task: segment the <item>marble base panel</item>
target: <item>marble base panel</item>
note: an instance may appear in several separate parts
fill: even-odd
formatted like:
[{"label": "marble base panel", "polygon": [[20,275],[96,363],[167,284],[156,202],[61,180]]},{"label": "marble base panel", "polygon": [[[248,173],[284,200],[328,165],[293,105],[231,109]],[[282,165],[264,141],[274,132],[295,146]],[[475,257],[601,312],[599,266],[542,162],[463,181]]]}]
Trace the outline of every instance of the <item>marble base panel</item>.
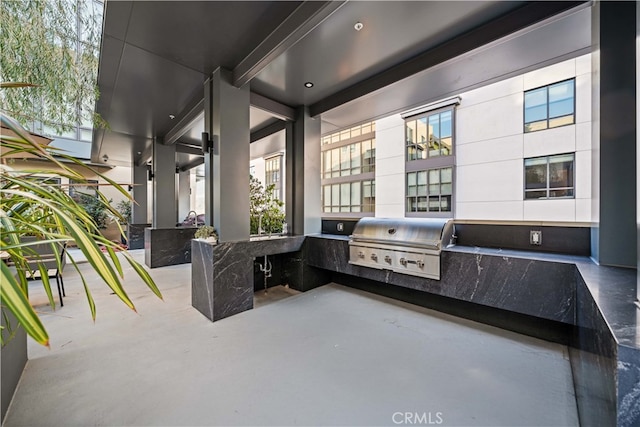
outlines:
[{"label": "marble base panel", "polygon": [[253,308],[253,258],[243,251],[235,250],[235,243],[221,243],[216,245],[196,240],[192,240],[192,306],[202,313],[211,321],[216,321]]},{"label": "marble base panel", "polygon": [[253,308],[254,278],[254,258],[259,262],[264,255],[281,257],[280,254],[300,252],[305,236],[292,236],[294,237],[279,238],[251,241],[225,242],[214,244],[197,240],[192,240],[192,305],[213,322]]},{"label": "marble base panel", "polygon": [[197,228],[193,227],[178,227],[174,228],[145,228],[145,264],[151,268],[173,265],[183,264],[191,262],[191,241],[194,237]]},{"label": "marble base panel", "polygon": [[151,224],[128,224],[127,229],[127,244],[129,249],[144,249],[145,245],[145,228],[151,227]]},{"label": "marble base panel", "polygon": [[312,266],[429,293],[563,323],[574,324],[575,269],[573,265],[501,256],[443,251],[441,255],[441,280],[435,280],[393,272],[389,270],[380,270],[348,264],[349,249],[347,240],[309,237],[305,243],[309,255],[307,262]]}]

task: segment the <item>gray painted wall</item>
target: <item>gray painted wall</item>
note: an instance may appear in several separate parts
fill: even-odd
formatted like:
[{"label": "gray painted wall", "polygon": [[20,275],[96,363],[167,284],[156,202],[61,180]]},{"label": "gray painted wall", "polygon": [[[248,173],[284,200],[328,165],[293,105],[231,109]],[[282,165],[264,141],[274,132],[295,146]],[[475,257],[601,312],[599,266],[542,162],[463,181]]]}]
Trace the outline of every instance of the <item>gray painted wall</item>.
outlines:
[{"label": "gray painted wall", "polygon": [[154,176],[153,179],[153,220],[152,224],[154,228],[162,228],[175,227],[177,220],[177,215],[175,157],[175,145],[165,145],[155,140],[153,151],[153,159],[152,163]]},{"label": "gray painted wall", "polygon": [[131,194],[136,203],[132,203],[132,224],[144,224],[148,222],[147,213],[148,209],[147,204],[148,195],[147,188],[147,165],[139,166],[134,165],[131,169],[133,186]]},{"label": "gray painted wall", "polygon": [[599,150],[600,163],[599,170],[599,230],[597,254],[599,262],[603,265],[619,266],[636,268],[638,262],[637,253],[636,198],[636,58],[636,2],[598,2],[594,7],[594,34],[598,39],[598,45],[593,47],[599,51],[600,59],[595,72],[599,74],[599,119],[596,125],[599,130],[599,147],[605,148]]},{"label": "gray painted wall", "polygon": [[[12,340],[0,350],[0,363],[1,367],[0,376],[0,385],[1,391],[0,404],[1,408],[0,423],[4,418],[27,361],[27,341],[26,334],[23,328],[20,328]],[[7,311],[8,316],[12,325],[15,325],[16,321],[11,313]],[[6,325],[4,316],[0,316],[2,318],[1,322],[3,327]]]}]

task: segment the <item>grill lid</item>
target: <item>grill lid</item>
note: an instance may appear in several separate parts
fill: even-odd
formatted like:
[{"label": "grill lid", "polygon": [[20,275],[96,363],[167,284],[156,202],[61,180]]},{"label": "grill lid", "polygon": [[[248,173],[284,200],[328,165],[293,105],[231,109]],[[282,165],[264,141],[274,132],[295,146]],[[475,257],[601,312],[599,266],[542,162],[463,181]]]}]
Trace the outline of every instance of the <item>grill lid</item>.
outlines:
[{"label": "grill lid", "polygon": [[358,221],[351,236],[351,242],[362,242],[378,244],[423,248],[438,249],[453,244],[454,227],[453,220],[442,218],[385,218],[365,217]]}]

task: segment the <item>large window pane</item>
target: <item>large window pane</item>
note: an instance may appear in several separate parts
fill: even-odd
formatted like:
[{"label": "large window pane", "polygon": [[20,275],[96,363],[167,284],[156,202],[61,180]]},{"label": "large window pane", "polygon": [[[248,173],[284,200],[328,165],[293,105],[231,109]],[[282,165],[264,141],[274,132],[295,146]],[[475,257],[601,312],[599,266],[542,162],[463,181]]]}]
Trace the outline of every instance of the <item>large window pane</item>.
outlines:
[{"label": "large window pane", "polygon": [[527,159],[525,161],[525,189],[533,189],[546,188],[547,184],[547,158]]},{"label": "large window pane", "polygon": [[567,155],[563,156],[556,156],[549,159],[549,188],[569,187],[573,187],[573,176],[574,178],[573,167],[574,163],[573,159],[573,155]]},{"label": "large window pane", "polygon": [[342,183],[344,184],[340,184],[340,211],[343,212],[349,212],[350,210],[350,184],[348,183]]},{"label": "large window pane", "polygon": [[525,199],[540,199],[566,197],[574,197],[574,153],[571,154],[525,159]]},{"label": "large window pane", "polygon": [[537,131],[545,129],[574,123],[575,104],[574,100],[575,96],[575,82],[574,79],[557,83],[541,88],[525,92],[524,99],[524,112],[525,132]]},{"label": "large window pane", "polygon": [[428,121],[429,131],[429,157],[440,156],[440,125],[439,114],[436,114],[429,117]]}]

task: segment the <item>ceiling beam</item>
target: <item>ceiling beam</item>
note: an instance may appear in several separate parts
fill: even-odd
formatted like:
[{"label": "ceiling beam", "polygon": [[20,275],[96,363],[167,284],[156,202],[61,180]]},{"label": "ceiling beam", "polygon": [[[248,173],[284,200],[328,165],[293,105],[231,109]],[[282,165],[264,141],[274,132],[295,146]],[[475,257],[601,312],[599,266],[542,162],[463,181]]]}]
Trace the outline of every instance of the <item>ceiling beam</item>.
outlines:
[{"label": "ceiling beam", "polygon": [[164,136],[164,144],[169,145],[176,143],[180,137],[181,137],[190,130],[194,122],[200,119],[200,116],[204,114],[204,99],[202,94],[198,94],[194,99],[192,99],[188,107],[184,109],[177,118],[178,119],[175,124]]},{"label": "ceiling beam", "polygon": [[233,84],[237,87],[241,87],[252,79],[272,61],[294,45],[338,9],[347,2],[340,0],[334,1],[305,1],[299,6],[268,36],[248,55],[233,69]]},{"label": "ceiling beam", "polygon": [[502,38],[558,14],[583,4],[590,3],[585,1],[548,1],[540,2],[536,1],[528,3],[521,7],[429,50],[373,76],[325,98],[309,106],[309,112],[312,117],[316,116],[368,94],[388,86],[401,80]]},{"label": "ceiling beam", "polygon": [[153,143],[154,145],[153,141],[152,143],[148,145],[145,149],[135,161],[135,165],[139,167],[147,164],[147,162],[151,160],[153,155]]},{"label": "ceiling beam", "polygon": [[180,172],[184,172],[200,165],[204,163],[204,157],[199,157],[179,167],[178,169]]},{"label": "ceiling beam", "polygon": [[176,142],[176,153],[181,153],[193,155],[203,155],[202,148],[198,146],[189,145],[178,142],[177,144]]},{"label": "ceiling beam", "polygon": [[250,143],[252,143],[271,135],[275,133],[285,129],[286,125],[286,121],[279,120],[271,124],[265,126],[255,131],[250,134]]},{"label": "ceiling beam", "polygon": [[296,117],[296,111],[294,108],[256,93],[250,91],[250,104],[251,106],[262,110],[281,120],[290,121],[295,121]]}]

